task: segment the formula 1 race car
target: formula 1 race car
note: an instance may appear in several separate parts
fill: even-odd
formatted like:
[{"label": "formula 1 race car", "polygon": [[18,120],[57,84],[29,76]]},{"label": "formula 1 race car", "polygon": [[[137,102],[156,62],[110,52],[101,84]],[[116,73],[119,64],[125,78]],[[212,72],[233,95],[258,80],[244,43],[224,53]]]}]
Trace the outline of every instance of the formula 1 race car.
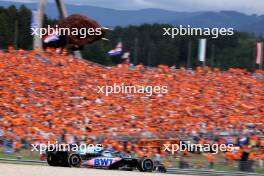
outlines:
[{"label": "formula 1 race car", "polygon": [[143,157],[145,158],[132,158],[131,156],[127,156],[123,155],[118,152],[103,151],[94,153],[95,152],[89,153],[82,153],[78,152],[58,151],[46,152],[47,162],[50,166],[73,167],[97,168],[117,170],[124,170],[131,171],[136,169],[142,172],[150,172],[154,171],[159,172],[166,172],[165,168],[162,164],[158,162],[154,162],[149,158]]}]

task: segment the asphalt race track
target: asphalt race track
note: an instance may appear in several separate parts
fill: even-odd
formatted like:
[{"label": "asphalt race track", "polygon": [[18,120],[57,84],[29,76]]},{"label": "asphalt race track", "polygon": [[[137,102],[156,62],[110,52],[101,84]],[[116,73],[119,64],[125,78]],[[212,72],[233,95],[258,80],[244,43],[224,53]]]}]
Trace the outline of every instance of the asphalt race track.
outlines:
[{"label": "asphalt race track", "polygon": [[[71,168],[55,167],[36,165],[30,165],[12,164],[0,163],[0,175],[3,176],[172,176],[172,174],[151,173],[146,173],[126,171],[120,171],[104,170],[96,169],[76,168]],[[176,176],[180,176],[182,175],[178,175]]]}]

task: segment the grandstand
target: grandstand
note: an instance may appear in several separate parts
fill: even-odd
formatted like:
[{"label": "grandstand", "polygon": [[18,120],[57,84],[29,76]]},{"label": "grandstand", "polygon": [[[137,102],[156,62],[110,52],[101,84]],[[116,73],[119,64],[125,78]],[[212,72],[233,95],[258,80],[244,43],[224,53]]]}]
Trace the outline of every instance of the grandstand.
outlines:
[{"label": "grandstand", "polygon": [[[231,69],[227,71],[221,71],[215,68],[197,68],[196,70],[176,69],[162,65],[156,68],[147,68],[142,65],[133,66],[122,64],[107,68],[85,60],[75,59],[64,50],[60,51],[52,49],[41,51],[37,49],[32,51],[16,50],[10,48],[7,52],[0,52],[0,135],[1,143],[4,147],[11,146],[17,151],[29,147],[29,144],[51,141],[85,143],[100,142],[117,150],[129,150],[140,156],[148,155],[154,157],[158,152],[163,156],[169,155],[155,148],[141,147],[142,140],[157,139],[182,139],[191,141],[195,143],[226,143],[230,141],[235,144],[239,144],[240,139],[247,137],[247,143],[253,150],[251,160],[263,160],[264,134],[264,92],[263,71],[258,70],[256,75],[241,69]],[[97,85],[112,85],[116,83],[130,85],[163,85],[168,86],[168,94],[155,94],[150,97],[134,94],[111,94],[107,96],[97,93]],[[228,160],[237,160],[230,154]]]}]

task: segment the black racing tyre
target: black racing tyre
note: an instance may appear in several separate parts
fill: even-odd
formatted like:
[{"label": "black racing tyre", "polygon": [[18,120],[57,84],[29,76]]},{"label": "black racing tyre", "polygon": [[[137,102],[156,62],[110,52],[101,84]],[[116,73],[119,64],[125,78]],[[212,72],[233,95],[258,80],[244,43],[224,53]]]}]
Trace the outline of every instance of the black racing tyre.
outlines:
[{"label": "black racing tyre", "polygon": [[57,157],[55,153],[48,153],[47,156],[47,162],[49,166],[59,166],[59,162]]},{"label": "black racing tyre", "polygon": [[82,160],[80,155],[72,153],[73,154],[70,154],[68,158],[68,162],[70,167],[80,167],[81,165]]},{"label": "black racing tyre", "polygon": [[137,169],[141,172],[152,172],[153,170],[154,165],[152,160],[148,158],[143,158],[145,159],[140,159],[138,162],[138,164]]}]

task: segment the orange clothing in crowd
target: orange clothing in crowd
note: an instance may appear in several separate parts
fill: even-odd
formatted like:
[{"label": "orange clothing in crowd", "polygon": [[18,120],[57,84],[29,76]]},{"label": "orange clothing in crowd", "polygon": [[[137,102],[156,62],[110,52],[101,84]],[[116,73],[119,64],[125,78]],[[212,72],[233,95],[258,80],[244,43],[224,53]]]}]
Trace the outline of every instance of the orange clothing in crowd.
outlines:
[{"label": "orange clothing in crowd", "polygon": [[205,156],[208,162],[210,163],[214,163],[216,158],[215,158],[214,154],[210,153],[206,153],[208,154],[205,154]]},{"label": "orange clothing in crowd", "polygon": [[[35,50],[31,51],[17,51],[10,48],[9,52],[0,52],[0,128],[5,138],[17,141],[25,139],[31,143],[50,140],[54,141],[66,136],[67,140],[73,142],[77,140],[86,140],[85,137],[102,138],[117,149],[124,149],[117,141],[128,136],[134,140],[149,138],[171,138],[178,137],[180,131],[184,131],[184,136],[194,136],[200,132],[217,135],[222,131],[242,131],[248,128],[247,124],[255,124],[255,130],[264,130],[264,83],[262,79],[242,69],[231,69],[227,71],[219,71],[219,69],[203,68],[199,67],[195,70],[187,70],[183,68],[176,70],[163,65],[156,68],[146,68],[142,65],[138,65],[131,69],[127,64],[120,65],[107,68],[88,61],[73,58],[64,51],[59,53],[51,49],[44,51]],[[107,95],[98,92],[98,86],[121,84],[127,85],[156,86],[167,86],[167,93],[153,93],[151,97],[143,93],[128,94],[120,93]],[[128,147],[136,149],[140,155],[145,155],[135,142]],[[148,154],[153,155],[154,149],[149,149]],[[201,139],[200,143],[206,143],[205,139]],[[259,70],[257,74],[263,74]],[[264,146],[262,140],[260,145]]]}]

